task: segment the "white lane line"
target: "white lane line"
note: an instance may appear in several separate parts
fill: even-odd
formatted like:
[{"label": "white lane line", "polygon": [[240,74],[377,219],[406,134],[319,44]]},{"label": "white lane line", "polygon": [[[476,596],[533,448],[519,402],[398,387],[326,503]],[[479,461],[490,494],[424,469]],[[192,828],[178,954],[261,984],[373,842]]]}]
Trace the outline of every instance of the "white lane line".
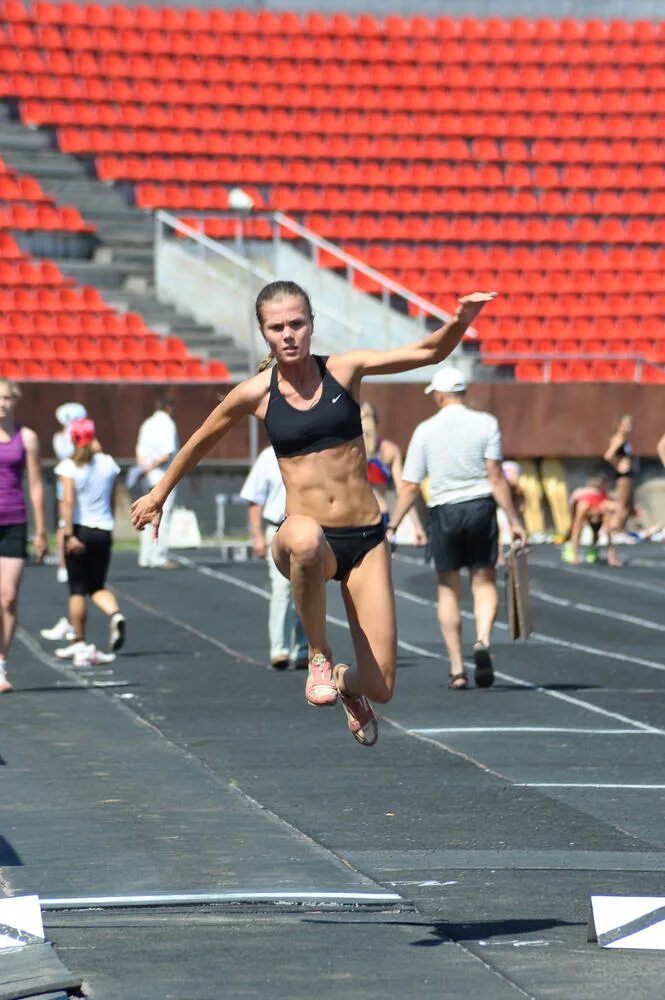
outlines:
[{"label": "white lane line", "polygon": [[568,783],[514,782],[515,787],[548,788],[575,788],[598,789],[625,790],[665,790],[665,784],[641,784],[585,783]]},{"label": "white lane line", "polygon": [[[221,571],[199,566],[195,562],[183,557],[179,557],[178,561],[204,575],[223,581],[267,600],[270,600],[270,591],[251,584]],[[408,652],[434,659],[441,659],[440,655],[431,651],[398,639],[397,646]],[[327,614],[326,619],[329,623],[349,630],[348,622],[333,615]]]},{"label": "white lane line", "polygon": [[207,635],[189,624],[173,617],[141,601],[115,585],[109,588],[121,596],[124,600],[133,604],[142,610],[173,625],[222,650],[235,659],[239,659],[258,667],[263,666],[257,660],[231,647],[214,637]]},{"label": "white lane line", "polygon": [[614,611],[610,609],[598,606],[592,606],[581,602],[577,602],[555,596],[536,588],[530,587],[531,596],[550,604],[573,609],[623,622],[629,624],[633,624],[643,628],[661,632],[665,632],[665,624],[660,623],[647,619]]},{"label": "white lane line", "polygon": [[[642,723],[621,714],[600,708],[592,704],[562,693],[550,690],[501,672],[496,672],[496,676],[518,686],[525,687],[600,715],[621,722],[644,732],[665,735],[665,731]],[[221,571],[199,566],[194,562],[184,557],[179,557],[180,562],[202,574],[220,580],[269,600],[270,592],[264,588],[260,588]],[[439,659],[438,654],[398,639],[398,647],[428,658]],[[436,606],[433,601],[396,589],[395,594],[406,598],[425,606]],[[328,614],[326,620],[349,631],[348,623],[344,620]],[[473,618],[470,612],[463,612],[466,616]],[[498,623],[500,627],[507,629],[506,625]],[[401,727],[406,732],[410,732],[405,727]]]},{"label": "white lane line", "polygon": [[587,735],[632,735],[636,736],[647,735],[647,731],[633,729],[601,729],[562,727],[532,726],[495,726],[491,727],[450,727],[416,728],[409,730],[415,734],[433,735],[442,734],[484,734],[507,733],[525,733],[529,734],[538,733],[582,734]]},{"label": "white lane line", "polygon": [[[663,672],[665,672],[665,664],[639,657],[631,656],[614,651],[610,651],[566,640],[538,632],[532,632],[532,638],[546,643],[572,649],[592,655],[640,665]],[[395,595],[419,605],[434,608],[438,607],[436,602],[395,587]],[[470,612],[462,609],[460,613],[465,619],[474,620],[474,615]],[[502,630],[507,630],[508,626],[501,622],[496,622],[495,627]]]},{"label": "white lane line", "polygon": [[604,709],[591,703],[556,690],[548,689],[505,673],[496,671],[496,676],[522,686],[564,702],[584,709],[598,715],[618,721],[647,733],[665,735],[665,730],[645,724],[619,713]]},{"label": "white lane line", "polygon": [[529,564],[539,568],[543,568],[552,570],[559,569],[566,573],[576,575],[580,581],[590,578],[596,579],[635,589],[643,590],[654,596],[660,593],[665,593],[665,587],[661,582],[649,584],[634,580],[621,574],[621,569],[617,569],[612,573],[603,573],[590,569],[586,566],[570,566],[563,563],[558,565],[529,556]]}]

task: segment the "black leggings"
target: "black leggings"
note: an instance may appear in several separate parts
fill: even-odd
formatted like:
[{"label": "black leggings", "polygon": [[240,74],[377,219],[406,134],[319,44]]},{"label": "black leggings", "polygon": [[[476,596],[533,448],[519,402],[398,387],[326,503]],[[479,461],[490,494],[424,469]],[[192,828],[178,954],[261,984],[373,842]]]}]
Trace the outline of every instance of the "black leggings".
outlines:
[{"label": "black leggings", "polygon": [[104,588],[111,557],[112,541],[111,531],[78,525],[74,525],[73,533],[85,546],[85,551],[75,553],[65,552],[65,560],[68,576],[70,595],[90,595]]}]

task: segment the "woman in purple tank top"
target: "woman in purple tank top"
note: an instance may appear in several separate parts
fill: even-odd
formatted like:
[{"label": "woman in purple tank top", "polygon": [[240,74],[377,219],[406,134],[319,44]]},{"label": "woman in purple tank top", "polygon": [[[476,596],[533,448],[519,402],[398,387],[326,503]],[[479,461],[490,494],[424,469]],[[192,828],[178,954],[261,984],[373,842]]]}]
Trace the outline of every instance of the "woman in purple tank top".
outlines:
[{"label": "woman in purple tank top", "polygon": [[14,410],[21,391],[14,383],[0,378],[0,694],[10,691],[12,686],[7,677],[7,658],[17,622],[17,599],[27,552],[27,513],[23,490],[23,473],[27,470],[28,490],[34,517],[34,549],[38,558],[42,558],[47,550],[45,530],[43,487],[40,468],[38,438],[34,431],[15,423]]}]

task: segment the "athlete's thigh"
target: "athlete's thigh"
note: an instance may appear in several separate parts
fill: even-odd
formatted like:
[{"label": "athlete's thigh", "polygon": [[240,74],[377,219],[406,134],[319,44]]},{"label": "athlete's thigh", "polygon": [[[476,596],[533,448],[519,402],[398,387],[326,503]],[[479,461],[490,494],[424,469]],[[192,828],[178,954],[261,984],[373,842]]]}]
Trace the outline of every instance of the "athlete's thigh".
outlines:
[{"label": "athlete's thigh", "polygon": [[290,571],[291,557],[295,552],[301,551],[305,548],[318,549],[323,563],[324,577],[327,581],[332,578],[336,571],[336,558],[318,522],[306,515],[295,514],[288,517],[282,524],[274,536],[271,544],[272,556],[279,571],[285,578],[290,579]]},{"label": "athlete's thigh", "polygon": [[391,557],[388,543],[384,541],[368,552],[357,566],[353,568],[342,585],[342,592],[355,650],[359,672],[379,670],[385,679],[392,679],[395,671],[397,641],[395,607],[391,570]]},{"label": "athlete's thigh", "polygon": [[13,601],[18,593],[22,577],[25,564],[25,560],[20,558],[8,557],[0,557],[0,591],[3,601]]}]

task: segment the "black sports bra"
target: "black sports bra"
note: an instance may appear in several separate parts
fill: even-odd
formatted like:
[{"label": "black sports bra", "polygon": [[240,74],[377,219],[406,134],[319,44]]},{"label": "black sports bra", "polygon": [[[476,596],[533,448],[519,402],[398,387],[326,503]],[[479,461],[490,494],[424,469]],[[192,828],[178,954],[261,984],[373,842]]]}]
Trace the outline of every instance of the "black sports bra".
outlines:
[{"label": "black sports bra", "polygon": [[270,394],[265,419],[266,431],[278,458],[286,458],[329,449],[362,436],[362,430],[359,405],[350,394],[329,372],[325,361],[321,356],[313,355],[322,377],[322,394],[318,402],[307,410],[299,410],[290,405],[279,390],[277,382],[278,370],[277,364],[273,367],[270,384]]}]

